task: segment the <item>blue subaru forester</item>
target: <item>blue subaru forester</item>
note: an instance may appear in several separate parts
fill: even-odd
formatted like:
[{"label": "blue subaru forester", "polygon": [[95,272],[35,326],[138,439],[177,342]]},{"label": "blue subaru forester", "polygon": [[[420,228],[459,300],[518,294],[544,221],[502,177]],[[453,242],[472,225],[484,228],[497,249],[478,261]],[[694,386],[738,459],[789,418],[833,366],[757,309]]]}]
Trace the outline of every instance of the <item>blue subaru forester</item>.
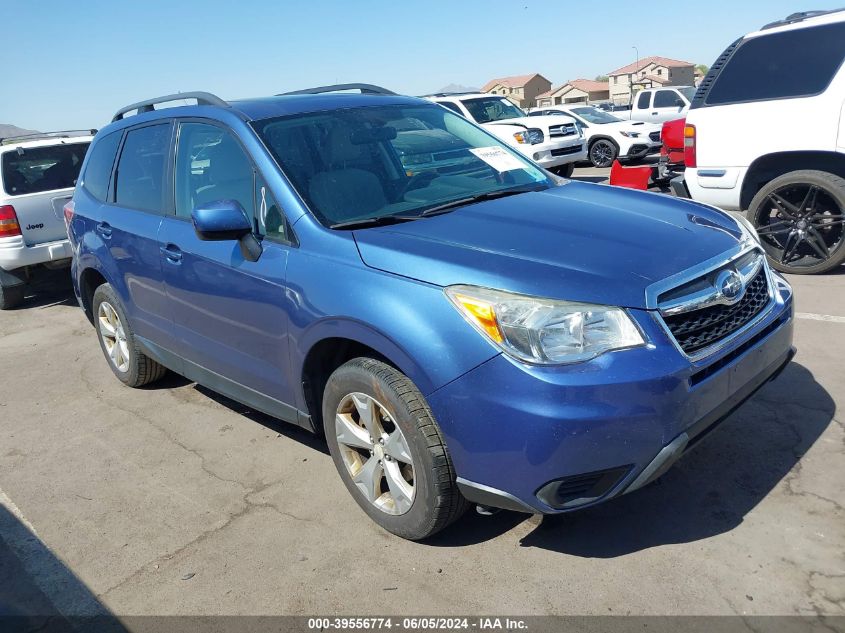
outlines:
[{"label": "blue subaru forester", "polygon": [[[423,539],[453,522],[470,504],[533,513],[559,513],[594,504],[645,486],[788,363],[792,356],[792,290],[783,278],[769,269],[753,228],[709,206],[658,195],[559,179],[474,124],[439,105],[364,84],[348,84],[231,103],[204,92],[173,95],[126,106],[96,135],[65,216],[74,253],[73,278],[77,299],[92,321],[112,372],[133,388],[160,378],[169,369],[256,409],[324,435],[341,478],[362,509],[383,528],[408,539]],[[156,108],[160,104],[189,97],[198,105]]]}]

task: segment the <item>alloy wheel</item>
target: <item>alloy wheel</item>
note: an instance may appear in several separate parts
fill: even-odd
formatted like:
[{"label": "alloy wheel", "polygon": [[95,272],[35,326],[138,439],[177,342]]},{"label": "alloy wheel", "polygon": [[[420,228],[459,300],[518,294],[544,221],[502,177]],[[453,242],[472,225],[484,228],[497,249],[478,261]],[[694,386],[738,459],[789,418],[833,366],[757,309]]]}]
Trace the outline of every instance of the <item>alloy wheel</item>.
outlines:
[{"label": "alloy wheel", "polygon": [[757,230],[766,251],[771,258],[782,265],[797,268],[816,266],[828,260],[843,244],[843,225],[845,214],[835,198],[822,187],[814,184],[788,184],[768,194],[763,203],[764,207],[757,215]]},{"label": "alloy wheel", "polygon": [[353,482],[369,502],[387,514],[398,515],[406,513],[411,507],[415,494],[413,461],[407,442],[394,417],[385,406],[366,394],[356,392],[346,395],[340,402],[337,409],[335,429],[342,460]]},{"label": "alloy wheel", "polygon": [[612,145],[605,141],[596,141],[590,149],[590,159],[595,167],[609,167],[613,162],[615,151]]},{"label": "alloy wheel", "polygon": [[129,352],[127,339],[123,325],[117,312],[110,303],[102,301],[98,309],[98,328],[107,354],[112,365],[120,372],[126,372],[129,368]]}]

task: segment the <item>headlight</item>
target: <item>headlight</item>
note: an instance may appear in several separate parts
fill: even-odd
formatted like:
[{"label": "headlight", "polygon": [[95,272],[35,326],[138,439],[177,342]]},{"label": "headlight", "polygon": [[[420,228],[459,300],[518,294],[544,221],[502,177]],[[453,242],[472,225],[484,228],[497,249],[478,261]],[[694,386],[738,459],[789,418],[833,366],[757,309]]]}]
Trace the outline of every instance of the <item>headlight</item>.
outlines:
[{"label": "headlight", "polygon": [[732,214],[744,236],[746,236],[760,245],[761,241],[756,229],[744,215],[738,214]]},{"label": "headlight", "polygon": [[623,308],[539,298],[473,286],[457,285],[446,288],[446,294],[466,320],[503,351],[513,357],[526,362],[545,365],[575,363],[593,358],[607,351],[644,345],[645,339]]},{"label": "headlight", "polygon": [[620,131],[620,134],[625,137],[632,138],[637,138],[641,135],[640,134],[639,132]]},{"label": "headlight", "polygon": [[532,128],[524,131],[518,132],[513,135],[519,144],[538,144],[544,142],[544,135],[541,129]]}]

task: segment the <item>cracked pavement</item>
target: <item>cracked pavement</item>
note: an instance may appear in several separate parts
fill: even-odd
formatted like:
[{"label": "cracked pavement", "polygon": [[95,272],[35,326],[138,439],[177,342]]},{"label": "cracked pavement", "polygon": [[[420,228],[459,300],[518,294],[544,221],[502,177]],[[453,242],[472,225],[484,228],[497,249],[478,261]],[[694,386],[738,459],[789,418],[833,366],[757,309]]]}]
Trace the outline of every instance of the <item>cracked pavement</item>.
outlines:
[{"label": "cracked pavement", "polygon": [[[488,518],[472,513],[425,545],[406,542],[380,530],[360,511],[339,480],[322,441],[175,376],[143,391],[125,388],[110,374],[92,330],[61,274],[53,274],[23,308],[0,315],[0,597],[76,615],[96,604],[116,614],[610,614],[845,614],[845,364],[845,323],[796,320],[796,361],[654,485],[594,509],[546,519],[504,512]],[[845,317],[845,267],[839,274],[792,279],[799,312]]]}]

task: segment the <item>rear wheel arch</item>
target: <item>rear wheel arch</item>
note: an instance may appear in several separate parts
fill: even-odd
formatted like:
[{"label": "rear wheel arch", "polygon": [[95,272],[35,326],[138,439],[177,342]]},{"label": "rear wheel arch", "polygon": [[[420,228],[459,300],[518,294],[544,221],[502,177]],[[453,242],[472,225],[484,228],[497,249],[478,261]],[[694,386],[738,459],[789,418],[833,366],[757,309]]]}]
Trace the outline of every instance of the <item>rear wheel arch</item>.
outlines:
[{"label": "rear wheel arch", "polygon": [[96,268],[90,267],[83,270],[79,276],[79,287],[83,309],[89,320],[93,323],[93,299],[96,289],[100,286],[108,282],[104,275]]},{"label": "rear wheel arch", "polygon": [[754,160],[747,170],[743,180],[740,195],[740,206],[741,210],[747,210],[755,195],[767,184],[780,176],[795,171],[813,170],[827,172],[845,178],[845,154],[831,151],[794,151],[792,152],[779,152],[765,155]]}]

